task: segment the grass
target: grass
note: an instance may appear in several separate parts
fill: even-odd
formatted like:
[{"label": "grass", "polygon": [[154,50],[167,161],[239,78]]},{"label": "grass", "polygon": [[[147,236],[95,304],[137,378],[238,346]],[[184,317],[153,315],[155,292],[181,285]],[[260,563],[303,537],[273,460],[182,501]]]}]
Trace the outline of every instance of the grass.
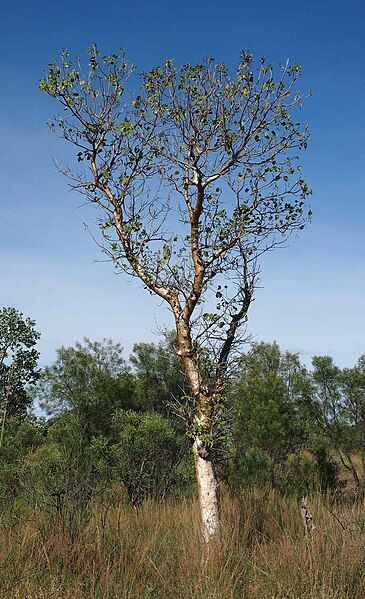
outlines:
[{"label": "grass", "polygon": [[365,596],[365,513],[363,504],[335,504],[319,494],[309,498],[310,506],[317,523],[313,539],[306,539],[297,500],[280,496],[273,490],[248,489],[237,497],[223,496],[222,505],[223,526],[221,547],[214,549],[208,562],[202,565],[197,506],[195,501],[185,500],[160,504],[147,503],[133,511],[120,499],[93,502],[86,512],[68,510],[62,521],[40,507],[33,509],[17,502],[10,513],[2,512],[0,519],[0,599],[6,599],[231,599],[360,599]]}]

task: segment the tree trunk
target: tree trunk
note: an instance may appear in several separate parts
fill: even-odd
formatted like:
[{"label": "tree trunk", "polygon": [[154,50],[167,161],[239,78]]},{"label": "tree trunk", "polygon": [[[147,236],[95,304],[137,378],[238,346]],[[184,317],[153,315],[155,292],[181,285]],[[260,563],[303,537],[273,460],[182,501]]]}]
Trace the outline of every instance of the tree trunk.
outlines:
[{"label": "tree trunk", "polygon": [[214,539],[219,538],[220,524],[218,486],[209,452],[205,446],[205,443],[200,440],[198,431],[202,433],[211,433],[211,411],[214,404],[214,396],[208,395],[201,378],[197,356],[192,346],[189,323],[181,317],[181,313],[175,314],[179,349],[178,354],[181,359],[184,370],[192,395],[195,399],[195,421],[196,429],[192,436],[194,441],[192,446],[194,458],[201,519],[201,531],[207,550]]},{"label": "tree trunk", "polygon": [[196,477],[198,488],[198,493],[200,509],[202,535],[207,546],[215,539],[219,537],[220,527],[219,502],[218,493],[218,486],[214,471],[212,462],[208,459],[202,457],[199,453],[199,447],[198,442],[196,439],[193,444],[193,452],[194,456]]}]

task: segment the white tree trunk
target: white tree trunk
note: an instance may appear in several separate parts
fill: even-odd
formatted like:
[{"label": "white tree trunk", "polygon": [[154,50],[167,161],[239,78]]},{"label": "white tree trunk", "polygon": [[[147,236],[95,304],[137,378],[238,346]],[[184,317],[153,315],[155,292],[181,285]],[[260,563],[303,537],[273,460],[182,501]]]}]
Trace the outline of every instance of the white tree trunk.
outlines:
[{"label": "white tree trunk", "polygon": [[198,440],[193,443],[193,449],[195,464],[196,475],[200,508],[202,532],[204,540],[207,545],[215,538],[219,538],[220,524],[218,487],[212,463],[210,460],[202,458],[198,452]]}]

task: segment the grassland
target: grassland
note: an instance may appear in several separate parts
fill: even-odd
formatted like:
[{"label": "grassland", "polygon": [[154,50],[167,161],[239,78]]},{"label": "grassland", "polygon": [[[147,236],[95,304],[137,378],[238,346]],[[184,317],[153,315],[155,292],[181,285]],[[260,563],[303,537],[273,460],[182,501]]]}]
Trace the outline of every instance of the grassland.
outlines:
[{"label": "grassland", "polygon": [[224,495],[222,499],[222,514],[223,526],[221,546],[214,549],[208,561],[202,565],[197,506],[193,499],[161,504],[146,503],[136,510],[130,509],[121,498],[108,494],[94,502],[85,510],[66,509],[61,519],[43,506],[31,508],[17,501],[11,511],[2,512],[0,520],[0,568],[1,572],[0,599],[174,599],[340,599],[365,597],[365,512],[363,504],[337,503],[319,494],[310,497],[310,505],[316,520],[316,529],[311,539],[306,538],[296,498],[284,498],[272,490],[250,489],[235,497]]}]

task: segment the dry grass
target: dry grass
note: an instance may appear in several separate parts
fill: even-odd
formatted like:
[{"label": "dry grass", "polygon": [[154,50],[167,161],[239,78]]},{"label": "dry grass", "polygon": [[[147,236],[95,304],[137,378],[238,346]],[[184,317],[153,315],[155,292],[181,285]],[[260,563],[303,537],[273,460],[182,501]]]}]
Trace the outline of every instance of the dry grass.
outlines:
[{"label": "dry grass", "polygon": [[84,514],[74,515],[71,521],[60,523],[40,508],[32,512],[29,508],[17,506],[13,514],[2,514],[0,521],[0,599],[176,599],[326,599],[365,598],[365,514],[363,505],[331,506],[329,501],[318,495],[309,499],[317,526],[312,540],[306,540],[296,499],[282,498],[274,492],[252,489],[235,498],[224,497],[222,506],[223,536],[221,547],[212,554],[210,562],[202,567],[196,503],[186,500],[158,505],[147,503],[134,512],[119,501],[109,508],[99,502],[92,505],[86,522]]}]

